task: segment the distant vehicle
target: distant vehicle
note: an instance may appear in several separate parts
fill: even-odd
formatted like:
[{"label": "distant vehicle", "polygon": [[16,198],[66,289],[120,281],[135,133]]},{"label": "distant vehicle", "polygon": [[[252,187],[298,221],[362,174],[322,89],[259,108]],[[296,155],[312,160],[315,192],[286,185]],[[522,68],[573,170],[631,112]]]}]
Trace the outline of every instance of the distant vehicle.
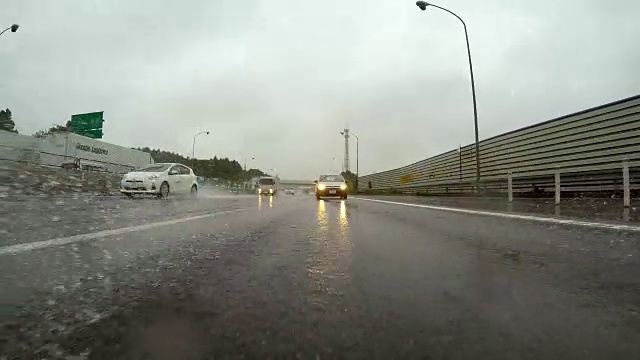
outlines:
[{"label": "distant vehicle", "polygon": [[284,191],[286,192],[285,193],[290,195],[294,195],[295,193],[296,192],[292,189],[288,189]]},{"label": "distant vehicle", "polygon": [[169,194],[195,194],[198,190],[198,185],[197,178],[192,169],[184,165],[177,163],[155,163],[125,174],[121,182],[121,193],[131,198],[134,194],[149,195],[154,195],[160,198],[167,198]]},{"label": "distant vehicle", "polygon": [[346,181],[342,175],[321,175],[318,180],[314,181],[316,185],[315,191],[316,199],[319,200],[323,197],[338,197],[342,199],[348,199],[348,191]]},{"label": "distant vehicle", "polygon": [[278,182],[277,178],[271,177],[260,177],[256,182],[256,188],[259,195],[276,195],[278,188]]}]

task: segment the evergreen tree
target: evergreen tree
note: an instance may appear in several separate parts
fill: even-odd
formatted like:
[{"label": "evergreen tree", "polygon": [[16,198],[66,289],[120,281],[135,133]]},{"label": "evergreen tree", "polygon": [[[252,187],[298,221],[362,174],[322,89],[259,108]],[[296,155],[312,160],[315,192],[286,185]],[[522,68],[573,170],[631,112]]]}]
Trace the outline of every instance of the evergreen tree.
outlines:
[{"label": "evergreen tree", "polygon": [[215,178],[224,180],[243,181],[247,180],[253,176],[264,176],[266,174],[258,169],[249,169],[245,172],[238,161],[227,158],[220,158],[216,156],[210,159],[193,159],[185,157],[177,153],[144,147],[135,149],[149,153],[157,163],[181,163],[191,167],[196,175],[208,178]]},{"label": "evergreen tree", "polygon": [[18,133],[18,132],[15,128],[15,124],[12,118],[12,114],[11,110],[7,108],[6,110],[0,110],[0,130],[8,131],[11,132]]}]

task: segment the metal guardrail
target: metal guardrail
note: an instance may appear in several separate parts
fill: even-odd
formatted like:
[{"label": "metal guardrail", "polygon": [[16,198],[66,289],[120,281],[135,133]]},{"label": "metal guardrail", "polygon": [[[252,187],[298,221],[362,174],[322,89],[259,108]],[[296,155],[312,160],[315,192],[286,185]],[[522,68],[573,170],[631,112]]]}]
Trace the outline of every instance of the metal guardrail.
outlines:
[{"label": "metal guardrail", "polygon": [[[562,190],[576,189],[611,190],[621,189],[623,178],[623,162],[629,165],[631,189],[640,189],[640,95],[558,118],[486,139],[480,142],[481,189],[507,192],[508,179],[511,174],[514,191],[528,191],[534,186],[555,188],[555,173],[562,173]],[[366,189],[370,180],[373,190],[425,191],[430,193],[449,192],[470,192],[474,190],[476,168],[474,144],[471,144],[424,160],[395,169],[359,177],[360,189]]]}]

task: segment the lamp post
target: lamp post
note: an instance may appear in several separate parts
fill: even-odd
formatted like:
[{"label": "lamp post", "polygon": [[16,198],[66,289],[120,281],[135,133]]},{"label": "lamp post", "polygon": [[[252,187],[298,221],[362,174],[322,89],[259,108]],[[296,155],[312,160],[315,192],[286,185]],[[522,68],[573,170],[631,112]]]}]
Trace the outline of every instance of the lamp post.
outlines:
[{"label": "lamp post", "polygon": [[[239,154],[243,162],[243,169],[246,173],[247,169],[246,167],[247,159],[242,152],[239,152]],[[255,156],[252,156],[252,160],[255,160]]]},{"label": "lamp post", "polygon": [[[356,193],[358,189],[359,167],[359,139],[357,135],[351,132],[348,134],[356,138],[356,178],[355,185]],[[340,134],[344,136],[344,132],[340,132]]]},{"label": "lamp post", "polygon": [[429,6],[442,10],[454,16],[462,23],[464,30],[467,49],[471,83],[472,96],[474,116],[475,138],[475,149],[476,171],[476,191],[480,191],[480,169],[479,146],[479,130],[477,114],[477,109],[475,87],[472,62],[468,35],[466,23],[455,13],[445,8],[423,1],[417,1],[416,4],[423,12]]},{"label": "lamp post", "polygon": [[1,31],[0,34],[1,35],[5,32],[9,30],[13,33],[17,32],[19,25],[18,24],[14,24]]},{"label": "lamp post", "polygon": [[196,133],[193,138],[192,149],[192,168],[195,163],[195,147],[196,137],[203,134],[209,135],[210,133],[210,131],[203,131]]},{"label": "lamp post", "polygon": [[276,169],[272,168],[270,168],[265,170],[273,173],[272,177],[279,178],[278,174]]}]

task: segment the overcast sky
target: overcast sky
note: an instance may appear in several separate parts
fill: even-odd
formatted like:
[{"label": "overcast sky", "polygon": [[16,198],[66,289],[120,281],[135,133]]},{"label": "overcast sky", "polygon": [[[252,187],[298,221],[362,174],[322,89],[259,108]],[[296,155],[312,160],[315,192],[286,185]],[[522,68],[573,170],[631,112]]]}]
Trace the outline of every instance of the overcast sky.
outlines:
[{"label": "overcast sky", "polygon": [[[473,142],[473,121],[469,76],[463,28],[455,18],[433,7],[422,13],[411,0],[325,1],[275,0],[192,0],[183,2],[150,0],[0,0],[0,25],[21,24],[19,31],[0,36],[0,108],[11,108],[19,131],[30,134],[53,124],[62,124],[74,113],[105,111],[105,141],[127,146],[148,146],[190,155],[193,133],[210,129],[211,135],[197,138],[196,157],[227,156],[238,159],[256,157],[247,166],[276,170],[283,178],[308,178],[341,167],[345,141],[339,134],[346,124],[360,139],[360,174],[365,174],[405,165]],[[455,12],[467,22],[475,73],[481,139],[559,116],[640,93],[640,29],[637,25],[640,0],[547,0],[525,1],[503,0],[439,0],[438,4]],[[351,169],[355,171],[355,144],[353,140]]]}]

